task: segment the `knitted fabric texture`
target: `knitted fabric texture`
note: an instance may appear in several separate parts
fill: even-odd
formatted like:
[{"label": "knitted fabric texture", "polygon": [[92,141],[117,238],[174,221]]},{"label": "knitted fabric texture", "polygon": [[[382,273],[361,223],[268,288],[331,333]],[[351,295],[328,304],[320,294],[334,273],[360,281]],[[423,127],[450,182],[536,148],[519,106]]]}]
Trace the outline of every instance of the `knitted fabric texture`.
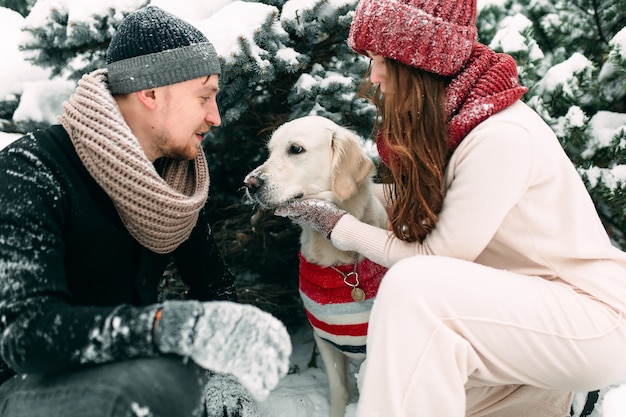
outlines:
[{"label": "knitted fabric texture", "polygon": [[112,94],[122,94],[176,83],[214,74],[220,74],[220,62],[213,46],[201,31],[190,24],[155,6],[147,6],[126,16],[112,39],[107,52],[108,83]]},{"label": "knitted fabric texture", "polygon": [[[330,267],[324,267],[311,263],[300,253],[299,276],[299,289],[308,319],[318,335],[344,352],[359,356],[365,354],[366,337],[370,312],[379,287],[387,268],[377,264],[365,258],[357,264],[356,270],[359,277],[359,287],[365,292],[365,300],[361,302],[355,302],[351,296],[351,287],[346,284],[342,275]],[[354,270],[354,264],[335,266],[346,275]]]},{"label": "knitted fabric texture", "polygon": [[[447,87],[445,104],[448,121],[448,148],[450,153],[454,151],[469,132],[480,123],[492,115],[508,107],[520,98],[528,89],[518,84],[517,66],[512,57],[506,54],[496,53],[486,46],[476,42],[471,55],[465,66],[452,80]],[[389,167],[393,157],[383,137],[379,134],[376,140],[378,151],[382,161]]]},{"label": "knitted fabric texture", "polygon": [[204,154],[201,150],[193,161],[181,161],[170,159],[163,159],[162,177],[147,157],[138,141],[123,118],[117,105],[107,88],[107,74],[104,68],[82,76],[75,92],[64,105],[64,113],[59,117],[59,121],[68,133],[79,157],[91,175],[111,198],[124,224],[133,237],[147,248],[157,253],[169,253],[189,237],[208,195],[209,183],[209,172]]},{"label": "knitted fabric texture", "polygon": [[462,68],[472,52],[472,46],[477,37],[475,22],[477,13],[476,0],[361,0],[356,8],[348,39],[348,45],[359,54],[367,55],[366,51],[394,59],[408,65],[446,76],[454,75]]},{"label": "knitted fabric texture", "polygon": [[526,93],[527,88],[520,85],[518,81],[517,65],[510,55],[495,52],[486,46],[476,42],[469,60],[461,72],[455,76],[446,89],[446,111],[448,119],[448,147],[451,151],[455,149],[465,136],[475,127],[490,116],[510,106]]}]

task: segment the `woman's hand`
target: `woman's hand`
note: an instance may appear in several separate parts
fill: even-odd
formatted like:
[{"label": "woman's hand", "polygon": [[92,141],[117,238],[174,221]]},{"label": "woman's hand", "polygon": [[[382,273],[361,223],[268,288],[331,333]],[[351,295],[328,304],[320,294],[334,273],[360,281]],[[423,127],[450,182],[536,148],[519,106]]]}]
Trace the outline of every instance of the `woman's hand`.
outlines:
[{"label": "woman's hand", "polygon": [[312,229],[321,233],[324,237],[329,238],[332,231],[336,224],[346,211],[338,208],[335,204],[327,201],[316,199],[305,199],[296,201],[280,206],[274,210],[274,214],[283,217],[287,217],[302,227]]}]

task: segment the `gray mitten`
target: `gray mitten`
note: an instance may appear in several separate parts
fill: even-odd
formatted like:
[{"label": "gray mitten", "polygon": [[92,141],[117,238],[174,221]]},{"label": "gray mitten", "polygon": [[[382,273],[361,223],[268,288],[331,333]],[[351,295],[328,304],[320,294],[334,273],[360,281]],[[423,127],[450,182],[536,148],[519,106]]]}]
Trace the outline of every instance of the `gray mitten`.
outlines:
[{"label": "gray mitten", "polygon": [[188,301],[166,301],[162,307],[159,319],[155,323],[154,342],[162,353],[172,353],[191,358],[197,364],[204,369],[231,374],[237,377],[256,399],[263,400],[287,372],[291,350],[291,341],[285,326],[273,316],[251,305],[241,304],[225,301],[206,302]]},{"label": "gray mitten", "polygon": [[206,386],[205,393],[205,404],[208,417],[261,417],[256,403],[244,386],[232,375],[221,373],[212,373]]},{"label": "gray mitten", "polygon": [[305,199],[296,201],[280,206],[274,210],[274,214],[283,217],[287,217],[302,227],[310,228],[319,232],[325,237],[329,238],[332,231],[336,224],[346,211],[338,208],[335,204],[324,200],[314,199]]}]

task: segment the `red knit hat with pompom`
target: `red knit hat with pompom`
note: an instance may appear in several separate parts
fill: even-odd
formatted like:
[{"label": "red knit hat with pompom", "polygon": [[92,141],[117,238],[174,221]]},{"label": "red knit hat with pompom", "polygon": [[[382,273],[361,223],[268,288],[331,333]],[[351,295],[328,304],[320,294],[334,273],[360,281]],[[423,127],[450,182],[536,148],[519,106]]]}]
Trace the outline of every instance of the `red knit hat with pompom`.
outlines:
[{"label": "red knit hat with pompom", "polygon": [[361,0],[356,8],[347,44],[358,53],[367,55],[366,51],[394,59],[408,65],[445,76],[456,75],[470,57],[474,42],[477,38],[477,30],[475,24],[477,11],[476,0]]}]

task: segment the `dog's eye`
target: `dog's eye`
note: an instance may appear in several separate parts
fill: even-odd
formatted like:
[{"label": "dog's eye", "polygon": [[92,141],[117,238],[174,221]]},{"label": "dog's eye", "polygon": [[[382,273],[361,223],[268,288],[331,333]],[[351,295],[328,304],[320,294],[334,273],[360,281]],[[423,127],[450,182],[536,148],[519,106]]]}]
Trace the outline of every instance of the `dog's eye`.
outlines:
[{"label": "dog's eye", "polygon": [[305,151],[303,147],[296,144],[292,144],[289,148],[289,153],[292,154],[299,154]]}]

